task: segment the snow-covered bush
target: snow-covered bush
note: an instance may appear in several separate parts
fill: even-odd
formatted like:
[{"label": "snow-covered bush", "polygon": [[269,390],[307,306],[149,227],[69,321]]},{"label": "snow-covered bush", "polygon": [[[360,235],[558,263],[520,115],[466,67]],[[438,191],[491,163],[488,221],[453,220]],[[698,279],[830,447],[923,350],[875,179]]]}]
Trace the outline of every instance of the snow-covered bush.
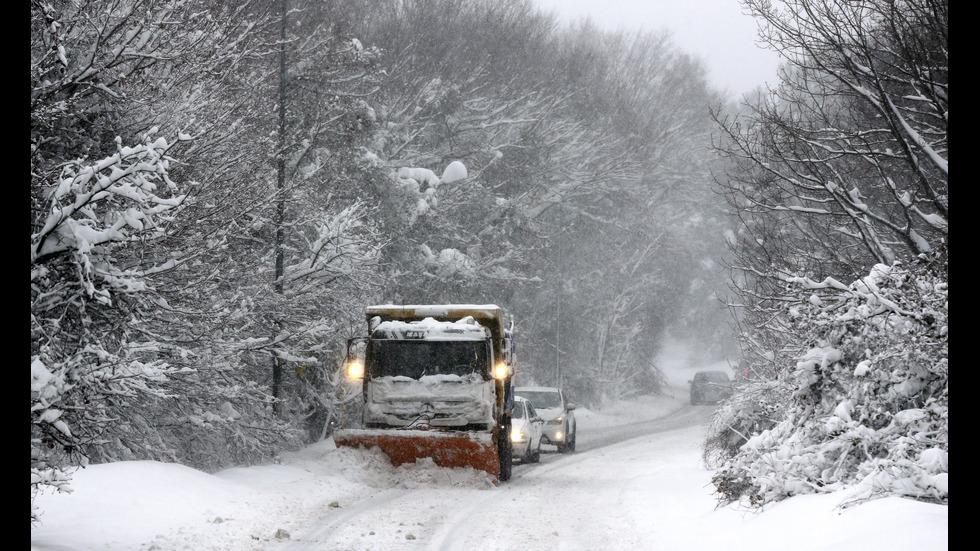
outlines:
[{"label": "snow-covered bush", "polygon": [[[712,480],[723,502],[744,501],[757,507],[792,495],[849,490],[852,501],[894,495],[943,503],[948,502],[948,291],[946,258],[921,258],[912,264],[876,265],[867,276],[846,286],[830,278],[817,282],[801,277],[787,280],[796,299],[787,304],[783,313],[793,331],[808,346],[795,365],[784,366],[775,380],[749,384],[715,416],[709,441],[721,447],[739,444],[738,450],[721,464]],[[748,404],[766,394],[767,388],[786,398],[785,406],[773,408],[781,417],[760,425],[757,411]],[[725,429],[731,432],[730,440],[720,445]],[[762,430],[742,434],[742,429],[759,426]]]},{"label": "snow-covered bush", "polygon": [[[786,401],[790,394],[788,386],[777,380],[765,380],[752,384],[735,386],[738,390],[727,400],[721,403],[713,414],[702,450],[702,460],[709,468],[718,466],[737,454],[741,446],[748,440],[749,436],[771,428],[783,417]],[[727,493],[732,490],[725,489],[722,493]]]}]

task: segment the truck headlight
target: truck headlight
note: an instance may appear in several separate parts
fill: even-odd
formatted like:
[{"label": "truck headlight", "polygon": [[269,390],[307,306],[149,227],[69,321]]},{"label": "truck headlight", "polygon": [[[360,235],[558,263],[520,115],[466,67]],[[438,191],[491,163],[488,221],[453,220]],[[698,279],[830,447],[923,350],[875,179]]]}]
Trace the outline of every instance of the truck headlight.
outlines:
[{"label": "truck headlight", "polygon": [[494,378],[501,380],[506,379],[509,374],[508,366],[504,362],[500,362],[496,364],[494,371]]},{"label": "truck headlight", "polygon": [[354,379],[359,379],[363,377],[364,373],[364,368],[363,364],[356,360],[352,360],[347,367],[347,374],[349,378]]}]

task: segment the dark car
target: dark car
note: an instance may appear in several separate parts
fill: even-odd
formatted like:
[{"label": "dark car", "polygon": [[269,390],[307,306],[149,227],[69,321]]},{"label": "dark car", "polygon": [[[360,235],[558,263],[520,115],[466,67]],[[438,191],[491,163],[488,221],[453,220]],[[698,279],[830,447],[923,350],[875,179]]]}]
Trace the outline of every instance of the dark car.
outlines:
[{"label": "dark car", "polygon": [[722,371],[699,371],[694,376],[693,380],[687,382],[691,385],[690,392],[690,402],[692,405],[703,404],[715,404],[731,396],[732,394],[732,386],[731,381],[726,373]]}]

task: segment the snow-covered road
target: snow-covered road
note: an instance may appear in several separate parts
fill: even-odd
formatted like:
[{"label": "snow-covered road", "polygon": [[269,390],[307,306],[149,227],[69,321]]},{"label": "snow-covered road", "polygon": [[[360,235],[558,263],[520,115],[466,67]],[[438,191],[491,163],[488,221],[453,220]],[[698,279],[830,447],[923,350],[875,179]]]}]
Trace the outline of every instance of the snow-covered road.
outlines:
[{"label": "snow-covered road", "polygon": [[[685,406],[660,419],[601,428],[582,422],[575,454],[558,454],[552,446],[546,446],[540,464],[516,464],[512,479],[496,488],[460,486],[381,489],[355,502],[327,511],[307,531],[292,534],[291,540],[281,548],[288,551],[357,550],[420,550],[444,551],[474,549],[584,549],[633,550],[643,548],[644,525],[656,526],[658,522],[646,517],[649,506],[629,507],[629,500],[660,500],[664,496],[656,489],[670,486],[673,470],[657,470],[655,449],[676,451],[678,439],[689,441],[696,461],[697,450],[693,447],[710,415],[711,408]],[[444,475],[452,477],[452,470],[443,470]],[[648,467],[638,471],[638,463]]]}]

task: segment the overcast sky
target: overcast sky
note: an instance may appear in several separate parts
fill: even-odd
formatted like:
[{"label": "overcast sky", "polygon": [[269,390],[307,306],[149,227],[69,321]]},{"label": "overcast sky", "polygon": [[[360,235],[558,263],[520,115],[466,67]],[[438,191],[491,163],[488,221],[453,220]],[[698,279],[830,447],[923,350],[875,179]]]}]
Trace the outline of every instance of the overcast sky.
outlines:
[{"label": "overcast sky", "polygon": [[779,61],[775,53],[755,46],[757,28],[754,18],[743,14],[738,0],[536,0],[543,10],[558,12],[567,21],[587,16],[603,27],[612,30],[623,28],[653,30],[668,29],[672,32],[676,45],[681,49],[702,59],[708,67],[709,77],[716,87],[727,92],[734,100],[766,82],[775,83]]}]

